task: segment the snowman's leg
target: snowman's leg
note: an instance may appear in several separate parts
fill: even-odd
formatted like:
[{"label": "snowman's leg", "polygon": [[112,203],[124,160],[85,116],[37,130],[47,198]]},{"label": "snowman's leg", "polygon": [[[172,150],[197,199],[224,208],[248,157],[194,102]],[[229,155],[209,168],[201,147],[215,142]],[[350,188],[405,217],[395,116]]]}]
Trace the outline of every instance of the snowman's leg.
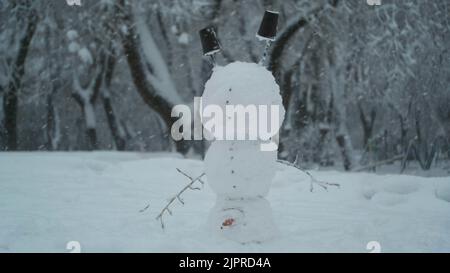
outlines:
[{"label": "snowman's leg", "polygon": [[266,66],[266,62],[269,52],[271,46],[271,42],[272,41],[268,40],[267,39],[264,51],[261,59],[258,64],[264,66]]}]

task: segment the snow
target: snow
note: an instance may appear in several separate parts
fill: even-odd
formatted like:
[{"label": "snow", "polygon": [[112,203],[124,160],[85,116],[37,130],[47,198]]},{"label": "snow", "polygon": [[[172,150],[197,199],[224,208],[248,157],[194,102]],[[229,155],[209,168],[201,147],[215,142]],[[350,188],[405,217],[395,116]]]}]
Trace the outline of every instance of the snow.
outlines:
[{"label": "snow", "polygon": [[189,43],[190,38],[188,33],[184,32],[180,34],[178,38],[178,43],[185,45],[188,45]]},{"label": "snow", "polygon": [[85,103],[83,107],[86,126],[89,129],[95,129],[96,127],[96,121],[95,114],[94,105],[90,103]]},{"label": "snow", "polygon": [[149,65],[150,65],[154,68],[152,72],[146,74],[149,80],[155,88],[159,95],[166,99],[174,105],[181,104],[184,102],[178,93],[172,78],[168,67],[154,39],[141,11],[138,11],[134,4],[134,13],[136,17],[136,27],[139,34],[140,40],[144,54]]},{"label": "snow", "polygon": [[[202,102],[204,107],[218,107],[221,113],[225,112],[226,122],[222,116],[214,115],[214,130],[206,125],[210,122],[204,118],[204,127],[216,137],[205,157],[205,172],[211,187],[217,196],[217,202],[210,214],[209,223],[210,229],[217,234],[239,243],[263,242],[274,237],[276,228],[270,212],[270,204],[265,198],[269,191],[271,183],[276,173],[277,148],[267,151],[262,151],[261,140],[268,141],[278,132],[284,117],[284,110],[278,86],[272,74],[264,67],[254,63],[234,62],[222,68],[216,68],[206,84]],[[277,105],[275,116],[271,113],[269,122],[267,109]],[[240,114],[234,111],[228,112],[230,105],[235,110],[237,105],[241,106]],[[247,114],[245,108],[254,106],[254,111]],[[226,139],[231,141],[224,141],[223,129],[225,129]],[[264,114],[260,111],[262,106],[266,107]],[[236,131],[238,138],[234,137]],[[269,126],[272,130],[268,131]]]},{"label": "snow", "polygon": [[78,55],[83,62],[87,64],[93,64],[93,58],[89,50],[88,50],[85,46],[78,51]]},{"label": "snow", "polygon": [[[215,67],[212,75],[205,85],[205,90],[202,97],[202,108],[204,109],[210,106],[218,106],[226,115],[227,121],[219,120],[213,123],[218,126],[212,127],[216,130],[208,130],[218,139],[228,139],[226,136],[221,134],[233,128],[228,128],[228,121],[234,119],[234,113],[227,110],[227,106],[235,106],[240,105],[245,107],[250,106],[256,106],[259,110],[261,106],[278,106],[278,126],[274,126],[272,122],[270,127],[277,127],[270,131],[272,136],[276,134],[281,125],[284,118],[285,112],[280,94],[279,88],[272,74],[264,67],[254,63],[238,62],[234,62],[222,67],[219,66]],[[235,130],[237,134],[252,135],[262,136],[259,132],[259,126],[248,126],[248,124],[254,124],[259,125],[255,118],[261,119],[263,115],[259,116],[248,115],[248,121],[246,127],[236,126]],[[215,116],[210,119],[202,119],[205,125],[211,120],[221,118]],[[212,128],[205,126],[207,130]]]},{"label": "snow", "polygon": [[80,45],[76,42],[70,42],[69,46],[68,47],[69,52],[71,53],[75,53],[79,51],[80,49]]},{"label": "snow", "polygon": [[[183,159],[175,154],[120,153],[111,152],[77,153],[0,153],[0,252],[68,252],[65,245],[71,241],[79,241],[82,252],[258,252],[366,252],[367,242],[376,241],[380,243],[382,252],[450,252],[450,182],[448,177],[428,178],[400,175],[380,175],[361,173],[346,173],[334,171],[311,171],[317,179],[341,184],[341,189],[330,188],[328,192],[316,187],[312,194],[309,190],[309,178],[291,167],[280,165],[268,197],[278,232],[278,236],[264,243],[243,245],[209,234],[206,224],[210,209],[215,205],[215,196],[208,185],[199,191],[187,191],[184,196],[185,205],[178,204],[172,208],[173,216],[164,217],[166,229],[162,230],[155,218],[170,198],[190,181],[175,171],[176,166],[193,176],[201,174],[204,167],[201,161]],[[142,213],[138,211],[148,204],[150,208]]]},{"label": "snow", "polygon": [[256,39],[257,37],[258,41],[263,42],[273,41],[272,42],[276,40],[276,38],[275,37],[271,38],[264,37],[257,34],[256,35]]},{"label": "snow", "polygon": [[267,196],[271,184],[276,172],[276,165],[277,155],[276,151],[261,151],[259,141],[214,141],[207,152],[205,158],[205,170],[209,185],[218,195],[230,198],[250,198],[258,196]]},{"label": "snow", "polygon": [[75,30],[71,30],[67,31],[66,35],[69,40],[72,41],[78,38],[78,32]]},{"label": "snow", "polygon": [[83,88],[80,83],[78,77],[74,76],[73,79],[73,86],[74,84],[73,92],[78,95],[78,97],[82,100],[84,117],[85,118],[86,126],[89,129],[94,129],[96,128],[96,124],[95,107],[91,102],[91,98],[93,94],[92,86],[92,82],[88,88]]},{"label": "snow", "polygon": [[259,243],[273,239],[279,232],[273,218],[272,210],[270,204],[266,199],[258,197],[242,200],[243,199],[231,200],[218,197],[216,204],[210,213],[208,221],[209,227],[216,236],[222,236],[230,240],[243,243]]}]

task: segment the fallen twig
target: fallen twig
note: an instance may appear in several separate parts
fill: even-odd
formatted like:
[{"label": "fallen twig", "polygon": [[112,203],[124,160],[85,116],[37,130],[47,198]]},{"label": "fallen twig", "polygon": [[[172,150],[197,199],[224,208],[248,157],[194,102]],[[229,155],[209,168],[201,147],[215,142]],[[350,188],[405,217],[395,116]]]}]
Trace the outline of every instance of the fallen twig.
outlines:
[{"label": "fallen twig", "polygon": [[287,166],[295,168],[300,171],[304,173],[310,177],[310,192],[313,192],[314,188],[314,184],[318,185],[319,186],[325,190],[328,191],[328,187],[330,187],[332,186],[340,188],[340,184],[335,183],[331,183],[317,180],[311,173],[307,171],[300,168],[296,163],[298,159],[297,157],[294,163],[291,163],[287,161],[281,160],[277,160],[277,162]]},{"label": "fallen twig", "polygon": [[181,196],[185,191],[189,189],[192,190],[200,190],[201,188],[192,186],[197,182],[200,182],[203,186],[205,182],[200,179],[206,174],[204,173],[194,179],[190,176],[184,172],[177,168],[176,170],[180,173],[192,181],[188,184],[180,191],[173,197],[170,199],[168,203],[157,216],[156,219],[160,221],[162,229],[166,228],[163,221],[163,217],[165,213],[167,213],[172,216],[172,212],[170,209],[170,205],[176,200],[177,200],[183,205],[184,205],[184,201],[181,197]]}]

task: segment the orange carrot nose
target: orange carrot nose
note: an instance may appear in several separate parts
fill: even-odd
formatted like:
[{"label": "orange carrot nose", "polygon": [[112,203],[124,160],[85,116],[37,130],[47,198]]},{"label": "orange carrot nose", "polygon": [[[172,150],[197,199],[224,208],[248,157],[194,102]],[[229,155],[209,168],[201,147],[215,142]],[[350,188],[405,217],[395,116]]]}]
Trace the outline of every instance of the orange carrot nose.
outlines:
[{"label": "orange carrot nose", "polygon": [[236,221],[232,218],[228,218],[230,219],[226,219],[222,224],[222,226],[229,226],[234,225],[232,224]]}]

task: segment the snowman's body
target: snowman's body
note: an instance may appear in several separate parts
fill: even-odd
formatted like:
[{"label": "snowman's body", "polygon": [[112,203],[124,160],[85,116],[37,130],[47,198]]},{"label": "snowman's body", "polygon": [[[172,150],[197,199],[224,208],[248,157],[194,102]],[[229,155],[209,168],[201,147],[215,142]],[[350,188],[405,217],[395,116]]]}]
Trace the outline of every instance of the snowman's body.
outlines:
[{"label": "snowman's body", "polygon": [[[277,151],[262,151],[261,144],[268,141],[267,139],[258,139],[256,140],[217,140],[212,143],[205,157],[205,170],[209,185],[217,195],[217,203],[210,213],[209,222],[212,229],[232,240],[244,243],[268,240],[273,236],[276,229],[272,218],[270,204],[265,198],[269,192],[270,186],[276,172]],[[281,125],[284,115],[284,109],[282,105],[278,87],[271,73],[262,66],[252,63],[235,62],[223,67],[216,67],[210,79],[206,84],[202,100],[202,107],[204,108],[209,105],[217,105],[224,109],[228,105],[278,105],[280,110],[278,123]],[[234,130],[249,135],[249,128],[248,124],[244,127],[235,127]],[[219,138],[212,130],[212,134]],[[228,129],[222,128],[224,132]]]},{"label": "snowman's body", "polygon": [[205,157],[205,165],[208,182],[215,193],[220,196],[225,196],[232,199],[243,198],[264,197],[268,194],[271,183],[275,175],[275,164],[277,157],[277,151],[261,152],[260,141],[214,141],[211,145]]}]

